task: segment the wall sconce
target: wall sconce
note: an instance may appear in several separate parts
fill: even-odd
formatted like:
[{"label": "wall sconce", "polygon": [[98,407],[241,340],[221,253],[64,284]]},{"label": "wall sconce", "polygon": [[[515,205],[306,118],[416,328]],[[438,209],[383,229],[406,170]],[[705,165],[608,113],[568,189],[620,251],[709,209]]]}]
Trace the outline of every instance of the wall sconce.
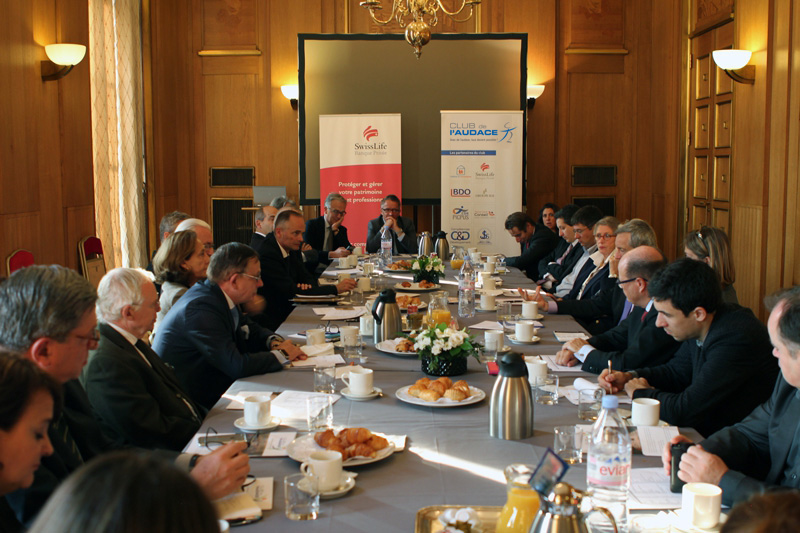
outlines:
[{"label": "wall sconce", "polygon": [[[41,61],[41,73],[43,81],[52,81],[60,79],[67,75],[73,68],[76,65],[82,61],[86,52],[86,46],[78,44],[70,44],[63,43],[59,44],[53,44],[45,46],[45,51],[50,61]],[[61,66],[63,68],[58,69],[53,65]]]},{"label": "wall sconce", "polygon": [[724,71],[727,76],[737,82],[747,84],[754,84],[755,80],[755,65],[748,65],[752,52],[748,50],[728,49],[716,50],[712,52],[713,59],[717,66]]},{"label": "wall sconce", "polygon": [[528,109],[533,109],[537,98],[543,94],[545,87],[544,85],[530,85],[526,87],[527,105]]},{"label": "wall sconce", "polygon": [[290,101],[292,109],[297,110],[298,106],[299,89],[299,85],[281,85],[281,91],[284,97]]}]

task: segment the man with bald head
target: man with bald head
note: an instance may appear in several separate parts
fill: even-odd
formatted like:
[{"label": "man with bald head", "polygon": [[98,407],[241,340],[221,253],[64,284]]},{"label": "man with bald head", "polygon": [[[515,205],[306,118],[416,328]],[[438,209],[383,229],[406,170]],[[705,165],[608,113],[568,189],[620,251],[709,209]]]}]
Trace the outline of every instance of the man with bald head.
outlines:
[{"label": "man with bald head", "polygon": [[254,218],[255,230],[250,242],[250,247],[257,251],[258,251],[261,245],[264,241],[267,235],[273,231],[274,223],[275,218],[279,209],[270,205],[260,206],[259,211],[256,211]]},{"label": "man with bald head", "polygon": [[176,227],[175,232],[190,230],[194,231],[197,235],[198,239],[203,244],[205,253],[210,257],[212,256],[215,250],[213,236],[211,228],[209,224],[201,219],[194,218],[190,218],[183,221]]},{"label": "man with bald head", "polygon": [[627,318],[614,328],[589,340],[575,339],[564,344],[557,356],[557,363],[571,367],[581,361],[583,370],[597,374],[607,367],[610,360],[615,370],[626,370],[657,365],[667,362],[677,350],[680,343],[656,325],[657,314],[653,309],[653,303],[648,291],[648,283],[655,273],[666,265],[666,260],[659,250],[650,246],[640,246],[624,254],[619,263],[619,276],[617,283],[630,303],[634,306]]}]

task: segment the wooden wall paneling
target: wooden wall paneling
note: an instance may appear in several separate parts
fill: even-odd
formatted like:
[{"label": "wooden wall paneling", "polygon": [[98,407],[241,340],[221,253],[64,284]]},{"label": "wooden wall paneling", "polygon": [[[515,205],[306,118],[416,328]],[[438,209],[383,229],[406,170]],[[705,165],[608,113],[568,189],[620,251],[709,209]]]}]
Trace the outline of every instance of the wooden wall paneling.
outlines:
[{"label": "wooden wall paneling", "polygon": [[191,155],[193,160],[193,170],[191,194],[191,203],[192,207],[189,213],[196,217],[209,221],[212,219],[209,182],[209,168],[206,151],[207,143],[206,130],[208,126],[205,114],[208,105],[205,99],[205,82],[203,72],[203,58],[197,54],[203,49],[205,13],[205,0],[191,0],[192,7],[191,18],[191,54],[184,59],[191,63],[191,71],[192,107],[191,111],[193,132],[191,136],[193,143]]},{"label": "wooden wall paneling", "polygon": [[14,251],[21,248],[27,249],[33,253],[35,262],[38,264],[51,262],[45,249],[41,244],[40,223],[40,216],[38,212],[8,214],[3,216],[2,232],[3,241],[0,272],[0,276],[6,276],[5,259]]},{"label": "wooden wall paneling", "polygon": [[206,134],[206,167],[253,166],[256,160],[257,128],[255,123],[256,115],[256,76],[249,74],[203,75],[204,82]]},{"label": "wooden wall paneling", "polygon": [[[73,269],[80,270],[80,265],[78,251],[78,245],[80,240],[87,236],[94,235],[95,221],[95,215],[93,205],[87,206],[66,207],[64,211],[64,217],[66,230],[65,243],[67,250],[67,261],[66,265]],[[104,255],[112,255],[110,250],[104,250]]]},{"label": "wooden wall paneling", "polygon": [[258,0],[203,0],[202,6],[203,42],[202,40],[203,49],[255,49],[257,38],[258,10]]},{"label": "wooden wall paneling", "polygon": [[[800,120],[791,120],[788,133],[787,152],[787,169],[784,178],[787,184],[786,200],[793,199],[792,206],[800,205],[800,185],[796,178],[800,173]],[[785,38],[790,52],[786,55],[789,73],[788,79],[795,84],[800,83],[800,54],[794,52],[800,48],[800,0],[793,0],[791,14],[787,14],[786,18],[791,21],[791,27],[790,38]],[[800,284],[800,247],[796,232],[784,232],[786,255],[786,276],[780,285],[784,286]],[[789,94],[789,108],[788,117],[800,118],[800,91],[794,90]],[[798,228],[798,218],[797,209],[790,209],[785,222],[785,227]],[[767,287],[771,288],[773,284],[768,272]]]},{"label": "wooden wall paneling", "polygon": [[736,274],[736,280],[735,287],[740,304],[752,308],[756,313],[761,308],[761,301],[764,295],[763,283],[760,272],[764,255],[752,251],[761,249],[760,244],[762,236],[762,220],[763,210],[761,206],[734,204],[733,223],[736,227],[731,232],[731,244],[734,255]]}]

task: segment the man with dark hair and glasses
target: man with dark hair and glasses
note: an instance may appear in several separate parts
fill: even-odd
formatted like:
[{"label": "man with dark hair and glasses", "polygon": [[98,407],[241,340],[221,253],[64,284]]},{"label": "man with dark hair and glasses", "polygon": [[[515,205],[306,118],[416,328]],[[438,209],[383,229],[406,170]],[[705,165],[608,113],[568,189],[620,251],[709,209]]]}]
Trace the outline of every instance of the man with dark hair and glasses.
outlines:
[{"label": "man with dark hair and glasses", "polygon": [[657,313],[653,308],[653,302],[648,291],[649,280],[662,268],[666,265],[666,260],[659,250],[650,246],[640,246],[625,254],[619,262],[619,277],[616,282],[626,297],[634,306],[627,318],[614,328],[602,334],[594,336],[588,340],[577,339],[567,342],[557,354],[557,364],[572,366],[582,362],[584,371],[599,374],[611,362],[612,368],[621,371],[657,365],[668,362],[681,344],[656,325]]},{"label": "man with dark hair and glasses", "polygon": [[381,215],[374,219],[369,221],[366,247],[367,253],[376,253],[380,251],[381,245],[381,233],[384,227],[389,228],[393,243],[392,254],[417,254],[418,249],[415,225],[411,219],[401,216],[401,203],[397,195],[389,194],[381,202]]},{"label": "man with dark hair and glasses", "polygon": [[768,398],[774,386],[778,370],[775,358],[771,356],[769,336],[765,327],[748,308],[722,302],[720,285],[714,271],[704,263],[687,259],[679,259],[656,273],[649,283],[649,292],[659,316],[655,324],[681,344],[675,355],[664,364],[622,372],[603,370],[599,377],[599,384],[610,393],[625,390],[631,398],[649,397],[659,400],[661,418],[672,425],[692,427],[705,436],[740,421],[756,407]]},{"label": "man with dark hair and glasses", "polygon": [[331,258],[345,257],[350,255],[352,246],[348,239],[347,228],[342,224],[346,214],[347,200],[337,192],[331,192],[325,199],[325,211],[324,215],[308,221],[305,226],[304,241],[319,252],[319,261],[328,266],[331,262]]}]

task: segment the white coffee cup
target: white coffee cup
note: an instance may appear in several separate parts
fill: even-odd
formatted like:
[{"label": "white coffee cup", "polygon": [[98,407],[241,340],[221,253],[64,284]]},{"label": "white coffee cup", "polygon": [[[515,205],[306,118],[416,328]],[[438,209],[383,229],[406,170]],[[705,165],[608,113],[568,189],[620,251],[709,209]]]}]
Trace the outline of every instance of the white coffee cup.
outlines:
[{"label": "white coffee cup", "polygon": [[682,489],[682,498],[681,513],[683,517],[693,526],[706,529],[715,527],[719,523],[721,504],[721,496],[722,492],[721,488],[713,484],[692,482],[684,485]]},{"label": "white coffee cup", "polygon": [[[337,275],[337,280],[340,282],[346,279],[350,279],[351,277],[350,273],[344,272],[338,272]],[[347,258],[342,258],[340,259],[344,260]]]},{"label": "white coffee cup", "polygon": [[527,356],[524,358],[528,373],[528,379],[531,384],[536,384],[536,377],[544,377],[547,375],[548,371],[547,363],[536,356]]},{"label": "white coffee cup", "polygon": [[359,326],[340,326],[340,331],[342,343],[346,345],[348,344],[353,345],[357,342],[359,330]]},{"label": "white coffee cup", "polygon": [[536,330],[532,321],[521,320],[516,322],[515,327],[515,336],[518,341],[524,342],[528,342],[532,340]]},{"label": "white coffee cup", "polygon": [[495,302],[496,296],[493,294],[482,293],[480,296],[480,304],[482,310],[495,310]]},{"label": "white coffee cup", "polygon": [[[496,281],[490,274],[486,276],[482,276],[482,281],[483,289],[488,290],[496,290]],[[484,274],[486,273],[481,273]]]},{"label": "white coffee cup", "polygon": [[363,254],[363,250],[362,247],[358,246],[359,247],[354,247],[353,251],[352,249],[352,254],[356,256],[360,256]]},{"label": "white coffee cup", "polygon": [[496,263],[488,262],[487,260],[487,262],[483,264],[483,271],[492,274],[495,272]]},{"label": "white coffee cup", "polygon": [[504,344],[504,332],[501,330],[487,330],[484,335],[485,350],[498,351],[503,350]]},{"label": "white coffee cup", "polygon": [[359,322],[361,331],[362,331],[363,335],[368,336],[373,335],[374,331],[374,318],[370,311],[360,316]]},{"label": "white coffee cup", "polygon": [[497,260],[497,256],[491,255],[489,256],[487,256],[486,261],[488,263],[496,264]]},{"label": "white coffee cup", "polygon": [[471,254],[474,253],[478,251],[478,248],[476,247],[470,247],[466,250]]},{"label": "white coffee cup", "polygon": [[652,398],[637,398],[632,401],[632,409],[631,422],[633,426],[656,426],[659,424],[660,410],[660,401]]},{"label": "white coffee cup", "polygon": [[539,313],[538,310],[538,302],[527,301],[522,303],[522,314],[523,318],[534,319],[538,318]]},{"label": "white coffee cup", "polygon": [[358,368],[354,368],[347,373],[343,374],[341,378],[347,385],[351,394],[357,396],[365,396],[370,394],[374,391],[373,382],[373,369]]},{"label": "white coffee cup", "polygon": [[325,328],[317,328],[315,329],[307,329],[306,334],[307,345],[316,345],[325,343]]},{"label": "white coffee cup", "polygon": [[358,256],[356,255],[350,254],[352,255],[347,256],[348,262],[348,266],[351,268],[356,268],[358,265]]},{"label": "white coffee cup", "polygon": [[303,462],[300,468],[301,472],[307,475],[312,472],[318,479],[319,491],[323,492],[335,490],[340,486],[342,475],[342,454],[337,451],[330,451],[326,450],[312,452],[309,456],[307,461]]},{"label": "white coffee cup", "polygon": [[246,397],[243,401],[245,424],[252,427],[262,427],[268,425],[271,419],[270,410],[270,400],[269,396],[263,395],[254,395]]},{"label": "white coffee cup", "polygon": [[362,264],[362,269],[363,273],[365,276],[369,276],[373,273],[374,273],[375,268],[375,264],[370,262],[366,262]]},{"label": "white coffee cup", "polygon": [[474,252],[470,252],[470,257],[473,263],[477,264],[481,262],[481,253],[476,251]]},{"label": "white coffee cup", "polygon": [[357,279],[357,286],[359,290],[364,291],[369,291],[370,289],[370,279],[367,277],[361,277]]}]

